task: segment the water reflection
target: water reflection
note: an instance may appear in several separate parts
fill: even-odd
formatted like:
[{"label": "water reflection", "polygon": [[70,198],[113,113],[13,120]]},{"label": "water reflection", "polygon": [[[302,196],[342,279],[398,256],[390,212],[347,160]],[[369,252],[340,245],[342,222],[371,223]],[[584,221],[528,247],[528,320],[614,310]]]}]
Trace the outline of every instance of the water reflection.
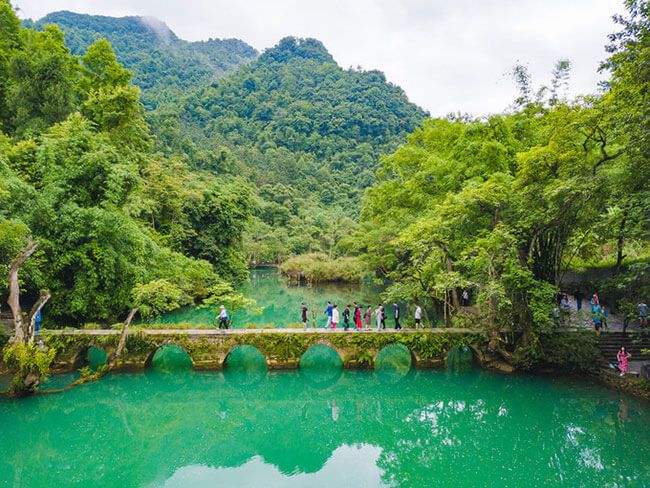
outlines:
[{"label": "water reflection", "polygon": [[336,382],[323,389],[308,387],[304,372],[266,373],[260,383],[245,387],[246,373],[209,373],[109,375],[102,381],[59,395],[0,403],[0,416],[3,420],[3,441],[0,445],[0,485],[41,486],[100,486],[524,486],[648,486],[650,482],[647,460],[650,453],[650,415],[646,405],[608,391],[584,384],[543,379],[499,376],[475,371],[457,373],[411,371],[396,383],[383,383],[371,372],[342,371]]}]

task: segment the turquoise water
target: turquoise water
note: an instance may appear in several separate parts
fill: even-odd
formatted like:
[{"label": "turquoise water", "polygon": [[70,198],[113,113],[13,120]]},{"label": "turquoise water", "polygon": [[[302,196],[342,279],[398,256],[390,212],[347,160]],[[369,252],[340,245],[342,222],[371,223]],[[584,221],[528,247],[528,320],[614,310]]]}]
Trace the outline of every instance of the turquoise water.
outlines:
[{"label": "turquoise water", "polygon": [[571,381],[555,381],[543,378],[503,376],[474,370],[465,372],[413,371],[399,377],[370,372],[342,371],[324,381],[314,370],[276,373],[235,368],[217,373],[182,372],[108,375],[103,380],[62,393],[15,401],[0,400],[1,437],[0,448],[0,486],[41,487],[366,487],[389,486],[418,487],[530,487],[534,486],[593,487],[650,487],[650,411],[647,405],[605,389]]},{"label": "turquoise water", "polygon": [[[256,301],[258,310],[241,310],[232,314],[233,327],[240,328],[253,324],[258,327],[282,327],[300,322],[301,302],[305,303],[309,310],[309,324],[321,327],[326,325],[325,308],[328,300],[338,304],[341,314],[345,305],[356,301],[362,305],[376,307],[379,302],[380,289],[372,285],[340,284],[331,284],[315,286],[299,285],[288,285],[287,281],[273,268],[252,269],[250,282],[241,288],[241,292]],[[198,307],[189,307],[165,315],[156,319],[155,322],[172,324],[179,323],[202,324],[216,324],[215,311]]]}]

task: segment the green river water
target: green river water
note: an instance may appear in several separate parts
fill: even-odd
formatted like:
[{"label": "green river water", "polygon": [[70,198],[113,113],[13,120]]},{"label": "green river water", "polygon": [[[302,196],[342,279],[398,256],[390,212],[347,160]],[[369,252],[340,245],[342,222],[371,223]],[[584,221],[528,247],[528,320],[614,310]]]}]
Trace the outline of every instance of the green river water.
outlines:
[{"label": "green river water", "polygon": [[[373,310],[378,305],[380,289],[372,285],[342,284],[329,284],[314,286],[298,285],[290,286],[284,278],[273,268],[261,268],[251,270],[250,281],[240,289],[242,293],[256,301],[256,310],[241,310],[232,314],[233,328],[241,328],[253,323],[256,327],[280,327],[300,322],[301,303],[305,302],[309,310],[310,325],[321,327],[326,326],[326,318],[324,312],[328,300],[338,304],[341,314],[345,305],[356,301],[363,306],[373,306]],[[164,315],[153,320],[158,323],[216,324],[215,311],[199,307],[189,307]]]},{"label": "green river water", "polygon": [[0,487],[366,487],[389,486],[418,487],[526,487],[549,486],[582,487],[650,487],[650,412],[648,405],[605,389],[573,381],[500,375],[472,370],[463,372],[411,371],[405,375],[330,369],[272,373],[259,369],[234,366],[222,372],[204,373],[190,371],[167,373],[116,374],[67,392],[14,401],[1,400]]}]

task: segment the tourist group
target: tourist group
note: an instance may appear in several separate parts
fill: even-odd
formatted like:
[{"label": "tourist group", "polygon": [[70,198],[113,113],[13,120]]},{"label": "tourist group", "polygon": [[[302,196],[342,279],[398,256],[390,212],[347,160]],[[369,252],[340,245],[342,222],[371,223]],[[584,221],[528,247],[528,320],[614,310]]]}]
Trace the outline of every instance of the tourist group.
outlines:
[{"label": "tourist group", "polygon": [[[364,330],[371,330],[374,321],[376,331],[386,329],[386,321],[388,317],[386,308],[383,304],[379,304],[374,310],[372,306],[363,307],[356,302],[346,305],[341,312],[337,304],[328,301],[324,313],[327,320],[325,328],[335,330],[340,326],[346,331],[351,329],[359,331]],[[401,330],[401,313],[399,304],[393,302],[392,307],[392,318],[395,330]],[[300,314],[302,323],[306,329],[309,323],[309,311],[304,301],[301,305],[301,310]],[[414,319],[416,328],[420,327],[422,322],[422,309],[420,305],[416,304],[414,315]]]}]

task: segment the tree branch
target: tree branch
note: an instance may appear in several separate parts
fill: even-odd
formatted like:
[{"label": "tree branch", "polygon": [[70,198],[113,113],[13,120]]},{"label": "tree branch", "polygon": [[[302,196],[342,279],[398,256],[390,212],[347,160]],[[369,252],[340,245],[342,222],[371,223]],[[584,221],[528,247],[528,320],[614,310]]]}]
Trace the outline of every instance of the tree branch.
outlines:
[{"label": "tree branch", "polygon": [[42,309],[51,297],[51,293],[47,290],[41,290],[39,298],[30,311],[28,318],[28,338],[29,342],[33,342],[35,331],[35,319],[37,315]]},{"label": "tree branch", "polygon": [[138,307],[131,309],[125,321],[120,337],[117,348],[111,356],[109,363],[109,367],[112,369],[114,367],[117,360],[122,354],[124,349],[128,333],[129,327],[135,315],[138,311]]}]

